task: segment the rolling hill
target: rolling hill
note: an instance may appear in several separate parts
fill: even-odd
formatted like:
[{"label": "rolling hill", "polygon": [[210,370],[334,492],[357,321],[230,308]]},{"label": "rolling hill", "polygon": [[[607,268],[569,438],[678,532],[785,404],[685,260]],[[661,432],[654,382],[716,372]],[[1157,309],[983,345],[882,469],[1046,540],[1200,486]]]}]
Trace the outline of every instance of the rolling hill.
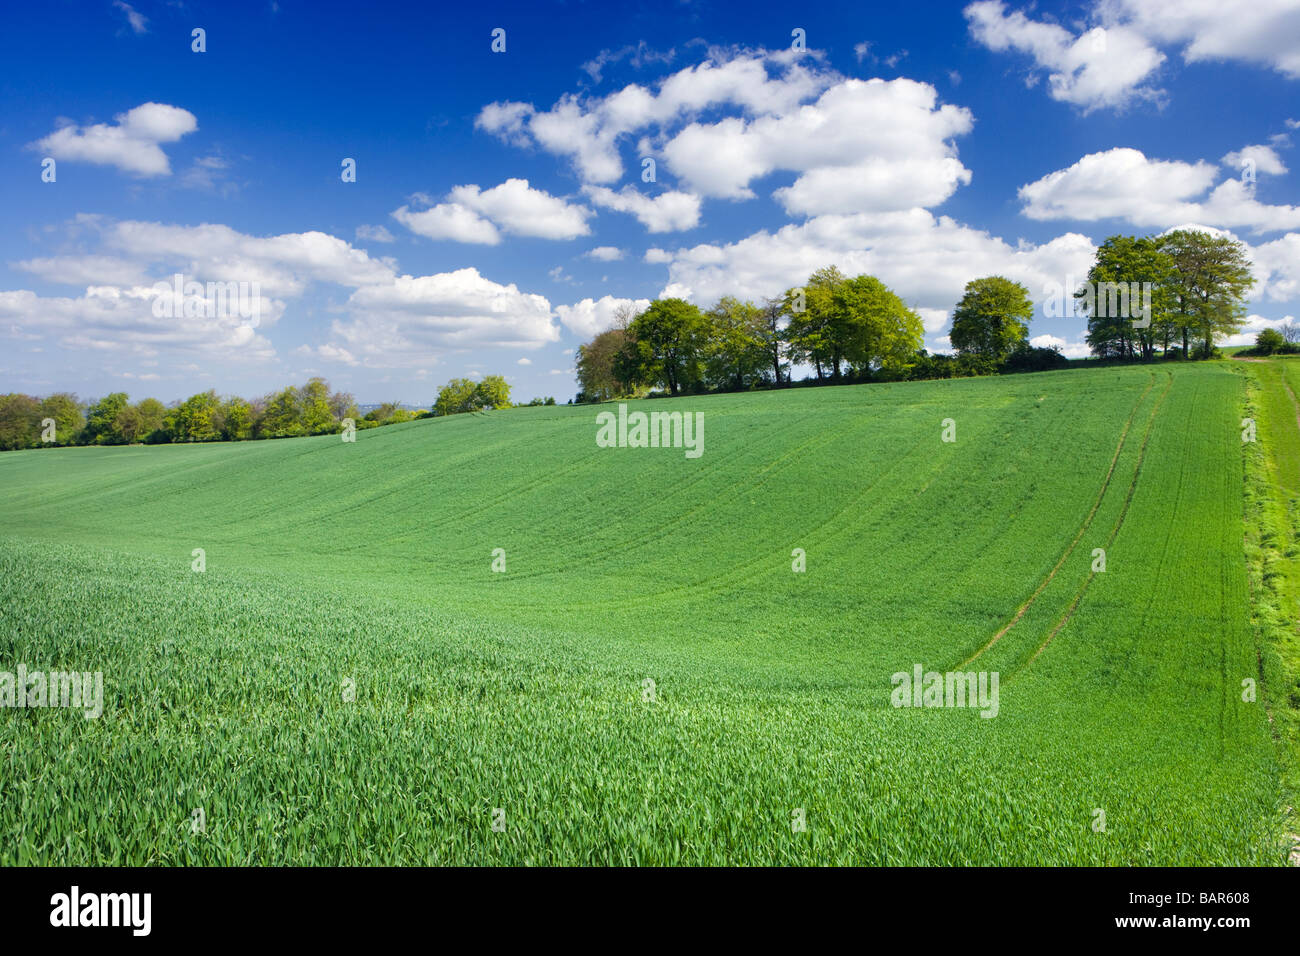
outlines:
[{"label": "rolling hill", "polygon": [[[1287,753],[1269,714],[1287,700],[1273,649],[1253,610],[1247,500],[1251,465],[1240,435],[1254,369],[1222,361],[631,402],[632,409],[702,413],[707,425],[701,458],[670,448],[598,448],[595,407],[537,407],[431,419],[339,436],[227,444],[54,449],[0,454],[0,666],[104,672],[105,701],[99,720],[55,708],[0,711],[0,863],[301,863],[1272,864],[1286,860],[1281,800]],[[974,707],[895,707],[897,676],[922,671],[998,674],[995,718]]]}]

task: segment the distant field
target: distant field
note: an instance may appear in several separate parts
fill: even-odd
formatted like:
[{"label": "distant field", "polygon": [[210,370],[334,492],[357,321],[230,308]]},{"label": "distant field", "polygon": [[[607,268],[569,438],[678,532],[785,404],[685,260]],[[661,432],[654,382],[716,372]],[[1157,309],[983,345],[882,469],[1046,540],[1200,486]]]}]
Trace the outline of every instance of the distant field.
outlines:
[{"label": "distant field", "polygon": [[[1271,651],[1251,604],[1244,540],[1249,460],[1241,438],[1250,377],[1294,374],[1230,361],[631,402],[633,409],[702,412],[706,422],[704,456],[688,461],[680,449],[597,448],[595,414],[612,406],[523,408],[382,427],[358,435],[212,445],[58,449],[0,454],[0,666],[103,671],[104,715],[90,721],[69,710],[0,710],[0,863],[786,863],[786,864],[1282,864],[1285,739],[1270,731],[1269,708],[1286,707],[1278,669],[1268,671],[1258,701],[1241,699]],[[999,710],[891,707],[891,674],[924,670],[998,671]],[[1260,378],[1256,400],[1269,403],[1271,432],[1282,439],[1285,407],[1273,379]],[[942,421],[955,421],[956,442],[941,442]],[[193,549],[205,550],[206,571],[191,570]],[[494,549],[505,549],[506,571],[492,571]],[[806,552],[806,571],[794,573],[792,550]]]}]

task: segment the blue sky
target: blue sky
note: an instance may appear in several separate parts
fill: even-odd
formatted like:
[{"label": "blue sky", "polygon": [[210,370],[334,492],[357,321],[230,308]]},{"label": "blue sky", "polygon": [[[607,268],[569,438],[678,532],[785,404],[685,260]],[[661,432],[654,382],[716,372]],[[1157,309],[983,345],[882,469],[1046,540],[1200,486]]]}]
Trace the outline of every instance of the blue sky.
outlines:
[{"label": "blue sky", "polygon": [[[455,376],[505,373],[519,398],[574,395],[573,349],[612,322],[616,307],[672,293],[706,306],[722,295],[773,296],[825,263],[877,275],[923,313],[930,349],[947,348],[948,314],[968,279],[999,272],[1024,282],[1038,301],[1086,273],[1096,243],[1117,232],[1147,234],[1189,224],[1225,231],[1249,244],[1257,278],[1247,335],[1300,313],[1300,195],[1293,170],[1300,155],[1300,0],[929,4],[481,4],[131,3],[91,0],[15,7],[0,38],[0,208],[0,389],[176,399],[206,388],[252,396],[319,373],[364,401],[431,402],[439,384]],[[256,309],[187,316],[166,310],[157,284],[184,281],[256,283]],[[1039,312],[1030,335],[1079,355],[1084,322]],[[341,181],[343,159],[356,160],[356,182]],[[491,51],[493,29],[505,29],[505,52]],[[204,29],[205,52],[193,51],[193,29]],[[655,181],[643,181],[645,157],[655,160]]]}]

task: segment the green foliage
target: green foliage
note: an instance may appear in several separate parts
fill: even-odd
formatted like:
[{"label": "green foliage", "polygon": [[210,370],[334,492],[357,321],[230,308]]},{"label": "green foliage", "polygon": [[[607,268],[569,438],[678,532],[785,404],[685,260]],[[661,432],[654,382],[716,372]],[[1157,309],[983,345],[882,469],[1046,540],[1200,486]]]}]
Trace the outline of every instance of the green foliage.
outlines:
[{"label": "green foliage", "polygon": [[752,303],[726,296],[705,314],[709,327],[704,353],[705,359],[705,381],[711,387],[719,389],[741,390],[763,382],[768,368],[768,344],[765,336],[766,328],[764,311]]},{"label": "green foliage", "polygon": [[302,429],[305,434],[318,434],[331,431],[336,422],[331,405],[331,398],[328,383],[318,377],[314,377],[298,391],[298,414]]},{"label": "green foliage", "polygon": [[[1215,358],[1219,354],[1214,340],[1239,332],[1245,316],[1246,297],[1254,283],[1245,246],[1235,240],[1193,229],[1172,231],[1161,236],[1138,237],[1113,235],[1100,246],[1086,285],[1074,293],[1088,316],[1088,344],[1095,355],[1102,358],[1152,359],[1158,345],[1166,357]],[[1142,317],[1134,284],[1150,283],[1151,315]],[[1136,328],[1133,320],[1150,318],[1149,328]],[[1128,309],[1113,307],[1127,301]],[[1145,292],[1140,303],[1146,305]]]},{"label": "green foliage", "polygon": [[502,409],[511,407],[510,398],[510,387],[503,376],[497,375],[486,375],[477,385],[475,391],[475,400],[477,408],[486,409]]},{"label": "green foliage", "polygon": [[[86,408],[70,393],[55,393],[40,401],[26,396],[6,396],[0,400],[0,446],[6,449],[81,444],[116,444],[229,441],[336,433],[343,418],[359,416],[351,393],[330,393],[328,383],[316,377],[300,388],[289,387],[253,403],[236,395],[222,400],[211,390],[193,396],[168,408],[152,397],[131,405],[125,393],[114,393]],[[410,420],[413,416],[407,412],[394,416],[396,404],[383,417],[384,424]],[[54,420],[54,441],[42,441],[42,420]]]},{"label": "green foliage", "polygon": [[[135,405],[127,404],[118,413],[114,421],[114,430],[124,443],[137,443],[143,441],[155,431],[165,427],[166,412],[161,403],[147,398],[144,402]],[[140,407],[147,402],[153,403],[147,407],[148,414]]]},{"label": "green foliage", "polygon": [[117,430],[116,424],[118,416],[128,403],[128,394],[119,392],[111,394],[91,405],[87,413],[84,433],[86,442],[94,444],[120,444],[124,440]]},{"label": "green foliage", "polygon": [[434,414],[440,416],[466,413],[489,409],[510,407],[510,387],[502,375],[488,375],[478,382],[464,378],[453,379],[440,389],[433,410]]},{"label": "green foliage", "polygon": [[634,382],[664,387],[672,395],[695,390],[702,380],[702,366],[710,331],[709,322],[696,306],[677,297],[652,301],[649,307],[632,321],[628,329],[629,343],[624,353],[628,361],[619,370]]},{"label": "green foliage", "polygon": [[786,290],[780,310],[790,319],[783,336],[788,340],[792,361],[813,365],[820,381],[828,368],[832,382],[840,380],[845,365],[863,378],[880,369],[900,373],[923,343],[923,327],[919,316],[877,278],[865,275],[847,279],[834,265],[814,272],[803,289]]},{"label": "green foliage", "polygon": [[214,390],[210,390],[190,397],[169,412],[166,418],[166,428],[171,435],[173,441],[188,442],[205,442],[218,440],[221,436],[222,424],[220,417],[220,401]]},{"label": "green foliage", "polygon": [[471,412],[477,408],[476,401],[477,382],[467,378],[455,378],[440,388],[433,409],[436,415],[443,416]]},{"label": "green foliage", "polygon": [[1036,372],[1056,370],[1069,367],[1069,361],[1058,349],[1032,347],[1023,342],[1009,354],[1003,364],[1003,370],[1010,372]]},{"label": "green foliage", "polygon": [[905,370],[905,378],[915,381],[972,377],[997,374],[1001,368],[990,358],[975,354],[959,355],[930,354],[921,349],[911,360]]},{"label": "green foliage", "polygon": [[844,281],[832,290],[832,303],[837,327],[841,329],[841,354],[859,374],[876,369],[899,371],[921,346],[924,334],[923,325],[918,314],[904,304],[902,300],[878,279],[872,276],[861,275]]},{"label": "green foliage", "polygon": [[834,265],[815,271],[804,287],[787,290],[782,299],[782,310],[788,318],[787,336],[793,361],[814,366],[819,382],[823,377],[824,369],[830,368],[832,380],[839,380],[844,346],[842,330],[836,327],[837,316],[833,296],[835,288],[847,279]]},{"label": "green foliage", "polygon": [[37,399],[23,394],[11,393],[0,397],[0,449],[9,450],[33,447],[39,439],[41,415],[41,406]]},{"label": "green foliage", "polygon": [[1257,336],[1254,351],[1261,355],[1272,355],[1282,351],[1286,348],[1287,343],[1280,331],[1272,328],[1267,328],[1260,331]]},{"label": "green foliage", "polygon": [[288,387],[278,392],[267,396],[263,403],[263,411],[256,428],[257,438],[279,438],[303,435],[305,431],[299,411],[297,388]]},{"label": "green foliage", "polygon": [[1029,321],[1033,318],[1034,307],[1027,289],[1021,284],[1000,276],[992,276],[968,281],[962,298],[954,310],[950,341],[959,354],[980,356],[998,363],[1005,362],[1012,353],[1027,342]]},{"label": "green foliage", "polygon": [[596,335],[591,342],[579,346],[576,363],[576,373],[583,401],[601,402],[631,394],[633,382],[621,376],[626,367],[618,361],[629,341],[626,329],[614,328]]},{"label": "green foliage", "polygon": [[337,393],[331,394],[328,383],[317,376],[300,387],[289,387],[261,399],[261,414],[253,407],[252,438],[278,438],[337,432],[341,418],[336,418],[336,412],[344,412],[343,417],[356,417],[355,405],[351,395]]},{"label": "green foliage", "polygon": [[72,393],[55,393],[42,400],[40,410],[40,419],[53,419],[55,423],[55,445],[71,445],[80,442],[86,421],[81,404]]},{"label": "green foliage", "polygon": [[256,415],[255,410],[249,401],[235,396],[222,403],[220,411],[221,427],[221,439],[228,441],[242,441],[253,437]]},{"label": "green foliage", "polygon": [[[1175,310],[1176,264],[1160,238],[1113,235],[1102,243],[1087,278],[1088,284],[1073,293],[1088,321],[1087,341],[1093,354],[1101,358],[1152,358],[1157,344],[1167,351],[1180,328]],[[1150,327],[1137,329],[1134,323],[1143,324],[1147,318],[1143,313],[1147,300],[1146,291],[1150,293]]]},{"label": "green foliage", "polygon": [[1198,230],[1176,230],[1161,237],[1160,246],[1172,259],[1174,266],[1170,290],[1176,313],[1175,321],[1182,330],[1184,351],[1188,351],[1188,334],[1195,333],[1200,339],[1201,347],[1193,353],[1195,357],[1210,358],[1217,354],[1214,344],[1215,338],[1240,332],[1246,313],[1246,298],[1254,283],[1250,268],[1250,259],[1243,244],[1229,237],[1212,235]]},{"label": "green foliage", "polygon": [[791,363],[812,364],[819,381],[889,381],[903,379],[923,342],[924,330],[919,315],[874,276],[846,277],[836,266],[828,266],[813,273],[808,283],[760,306],[726,295],[705,313],[681,299],[658,300],[626,326],[604,332],[578,349],[579,402],[604,401],[633,394],[638,386],[662,387],[670,396],[704,390],[737,391],[768,385],[788,385]]}]

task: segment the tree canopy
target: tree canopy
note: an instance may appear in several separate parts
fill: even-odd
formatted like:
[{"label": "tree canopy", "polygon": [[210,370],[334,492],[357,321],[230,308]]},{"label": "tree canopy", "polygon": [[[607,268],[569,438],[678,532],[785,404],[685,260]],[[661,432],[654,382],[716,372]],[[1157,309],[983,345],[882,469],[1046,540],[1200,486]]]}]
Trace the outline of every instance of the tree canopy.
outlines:
[{"label": "tree canopy", "polygon": [[1001,276],[990,276],[968,281],[962,298],[954,309],[950,341],[960,355],[972,355],[1002,363],[1020,346],[1027,342],[1029,324],[1033,317],[1034,306],[1026,286]]},{"label": "tree canopy", "polygon": [[1213,354],[1215,338],[1240,332],[1246,313],[1246,296],[1255,283],[1244,244],[1227,236],[1219,236],[1198,230],[1176,230],[1161,237],[1161,248],[1171,256],[1174,267],[1170,279],[1170,290],[1184,335],[1184,348],[1186,352],[1188,331],[1199,336],[1201,353],[1205,358]]},{"label": "tree canopy", "polygon": [[501,375],[487,375],[479,382],[466,378],[454,378],[440,389],[432,411],[439,416],[465,413],[489,409],[510,407],[510,386]]},{"label": "tree canopy", "polygon": [[624,365],[637,382],[664,386],[672,396],[695,388],[702,380],[702,362],[710,331],[709,322],[696,306],[679,298],[653,300],[648,308],[631,322],[628,328],[629,341],[625,354],[629,360]]}]

